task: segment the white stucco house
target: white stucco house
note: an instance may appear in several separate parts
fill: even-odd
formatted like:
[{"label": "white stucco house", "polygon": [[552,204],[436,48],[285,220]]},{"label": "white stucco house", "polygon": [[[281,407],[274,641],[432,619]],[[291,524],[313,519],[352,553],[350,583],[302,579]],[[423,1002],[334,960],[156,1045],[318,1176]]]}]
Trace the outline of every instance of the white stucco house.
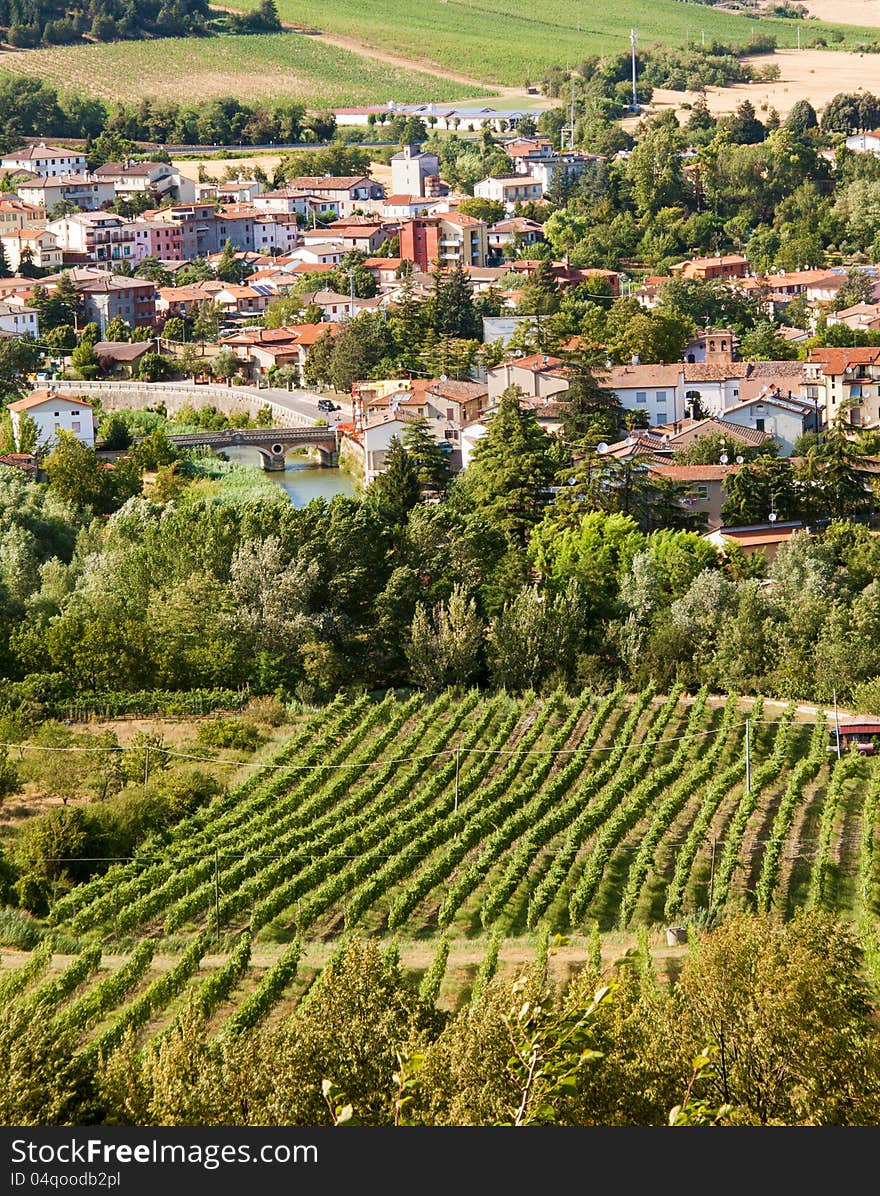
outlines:
[{"label": "white stucco house", "polygon": [[57,443],[57,433],[62,430],[70,432],[82,443],[91,448],[95,446],[95,430],[92,406],[84,399],[67,397],[50,390],[36,392],[8,405],[16,447],[20,450],[20,432],[22,417],[26,414],[37,426],[37,444],[51,446]]}]

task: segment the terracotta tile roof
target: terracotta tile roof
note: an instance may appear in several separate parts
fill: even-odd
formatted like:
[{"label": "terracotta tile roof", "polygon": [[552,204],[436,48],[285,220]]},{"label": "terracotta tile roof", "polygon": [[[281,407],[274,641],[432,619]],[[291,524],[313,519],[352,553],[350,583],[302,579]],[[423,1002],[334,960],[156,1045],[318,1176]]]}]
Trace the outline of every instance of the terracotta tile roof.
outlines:
[{"label": "terracotta tile roof", "polygon": [[673,390],[678,384],[685,367],[679,363],[666,365],[644,363],[646,364],[616,366],[604,371],[597,371],[595,377],[600,386],[609,389],[629,389],[641,387],[665,387]]},{"label": "terracotta tile roof", "polygon": [[33,392],[33,393],[20,400],[8,404],[8,409],[17,412],[26,411],[50,401],[54,402],[61,401],[73,403],[79,406],[91,409],[91,404],[83,398],[75,396],[64,395],[48,390]]},{"label": "terracotta tile roof", "polygon": [[768,433],[713,417],[708,417],[701,420],[686,419],[660,426],[654,430],[667,434],[666,444],[677,449],[687,447],[703,436],[711,434],[722,434],[732,440],[758,447],[766,442],[770,437]]},{"label": "terracotta tile roof", "polygon": [[648,464],[649,473],[668,478],[670,480],[683,483],[693,483],[721,481],[730,473],[737,473],[741,466],[734,464],[728,466],[716,465],[684,465],[668,463],[666,459],[660,459]]}]

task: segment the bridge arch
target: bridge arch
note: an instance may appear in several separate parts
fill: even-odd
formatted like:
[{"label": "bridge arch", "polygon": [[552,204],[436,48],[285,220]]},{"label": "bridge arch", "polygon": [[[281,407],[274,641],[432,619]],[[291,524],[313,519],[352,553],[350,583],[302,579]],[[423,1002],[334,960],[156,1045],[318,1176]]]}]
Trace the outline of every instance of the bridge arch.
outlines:
[{"label": "bridge arch", "polygon": [[295,442],[277,441],[271,444],[260,443],[256,444],[242,440],[240,444],[248,444],[257,449],[260,455],[262,468],[266,471],[273,471],[284,470],[286,466],[286,459],[289,452],[304,447],[316,450],[322,467],[332,467],[338,463],[338,449],[335,441],[326,443],[312,440]]},{"label": "bridge arch", "polygon": [[322,466],[336,466],[338,459],[338,435],[334,428],[313,426],[267,429],[227,429],[177,435],[169,438],[176,446],[183,447],[202,445],[220,451],[229,446],[248,446],[256,448],[260,455],[262,468],[268,471],[284,470],[287,454],[297,448],[308,448],[317,450]]}]

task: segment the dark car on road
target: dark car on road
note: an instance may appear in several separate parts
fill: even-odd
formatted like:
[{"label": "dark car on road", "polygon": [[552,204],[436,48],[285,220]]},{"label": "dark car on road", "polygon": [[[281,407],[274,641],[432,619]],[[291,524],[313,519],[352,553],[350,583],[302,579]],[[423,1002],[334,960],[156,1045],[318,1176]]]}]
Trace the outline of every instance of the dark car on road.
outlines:
[{"label": "dark car on road", "polygon": [[331,412],[341,410],[341,404],[336,404],[331,400],[323,398],[317,402],[318,409],[327,412]]}]

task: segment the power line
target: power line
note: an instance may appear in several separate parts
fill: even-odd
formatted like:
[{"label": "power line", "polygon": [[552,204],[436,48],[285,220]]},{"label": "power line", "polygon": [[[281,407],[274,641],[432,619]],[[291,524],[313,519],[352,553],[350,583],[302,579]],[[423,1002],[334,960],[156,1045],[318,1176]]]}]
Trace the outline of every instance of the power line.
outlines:
[{"label": "power line", "polygon": [[[0,742],[0,748],[22,751],[87,753],[128,752],[154,752],[163,754],[170,758],[228,766],[299,772],[351,768],[368,768],[415,762],[460,754],[475,754],[505,756],[555,756],[602,753],[631,750],[723,734],[745,727],[749,719],[725,729],[717,728],[685,733],[676,736],[634,741],[624,744],[597,745],[558,749],[522,749],[514,747],[497,749],[465,746],[440,749],[434,752],[362,762],[355,761],[309,765],[295,765],[273,763],[256,760],[223,760],[215,757],[182,752],[155,745],[46,745],[18,742]],[[783,720],[762,720],[760,725],[767,727],[780,725]]]}]

